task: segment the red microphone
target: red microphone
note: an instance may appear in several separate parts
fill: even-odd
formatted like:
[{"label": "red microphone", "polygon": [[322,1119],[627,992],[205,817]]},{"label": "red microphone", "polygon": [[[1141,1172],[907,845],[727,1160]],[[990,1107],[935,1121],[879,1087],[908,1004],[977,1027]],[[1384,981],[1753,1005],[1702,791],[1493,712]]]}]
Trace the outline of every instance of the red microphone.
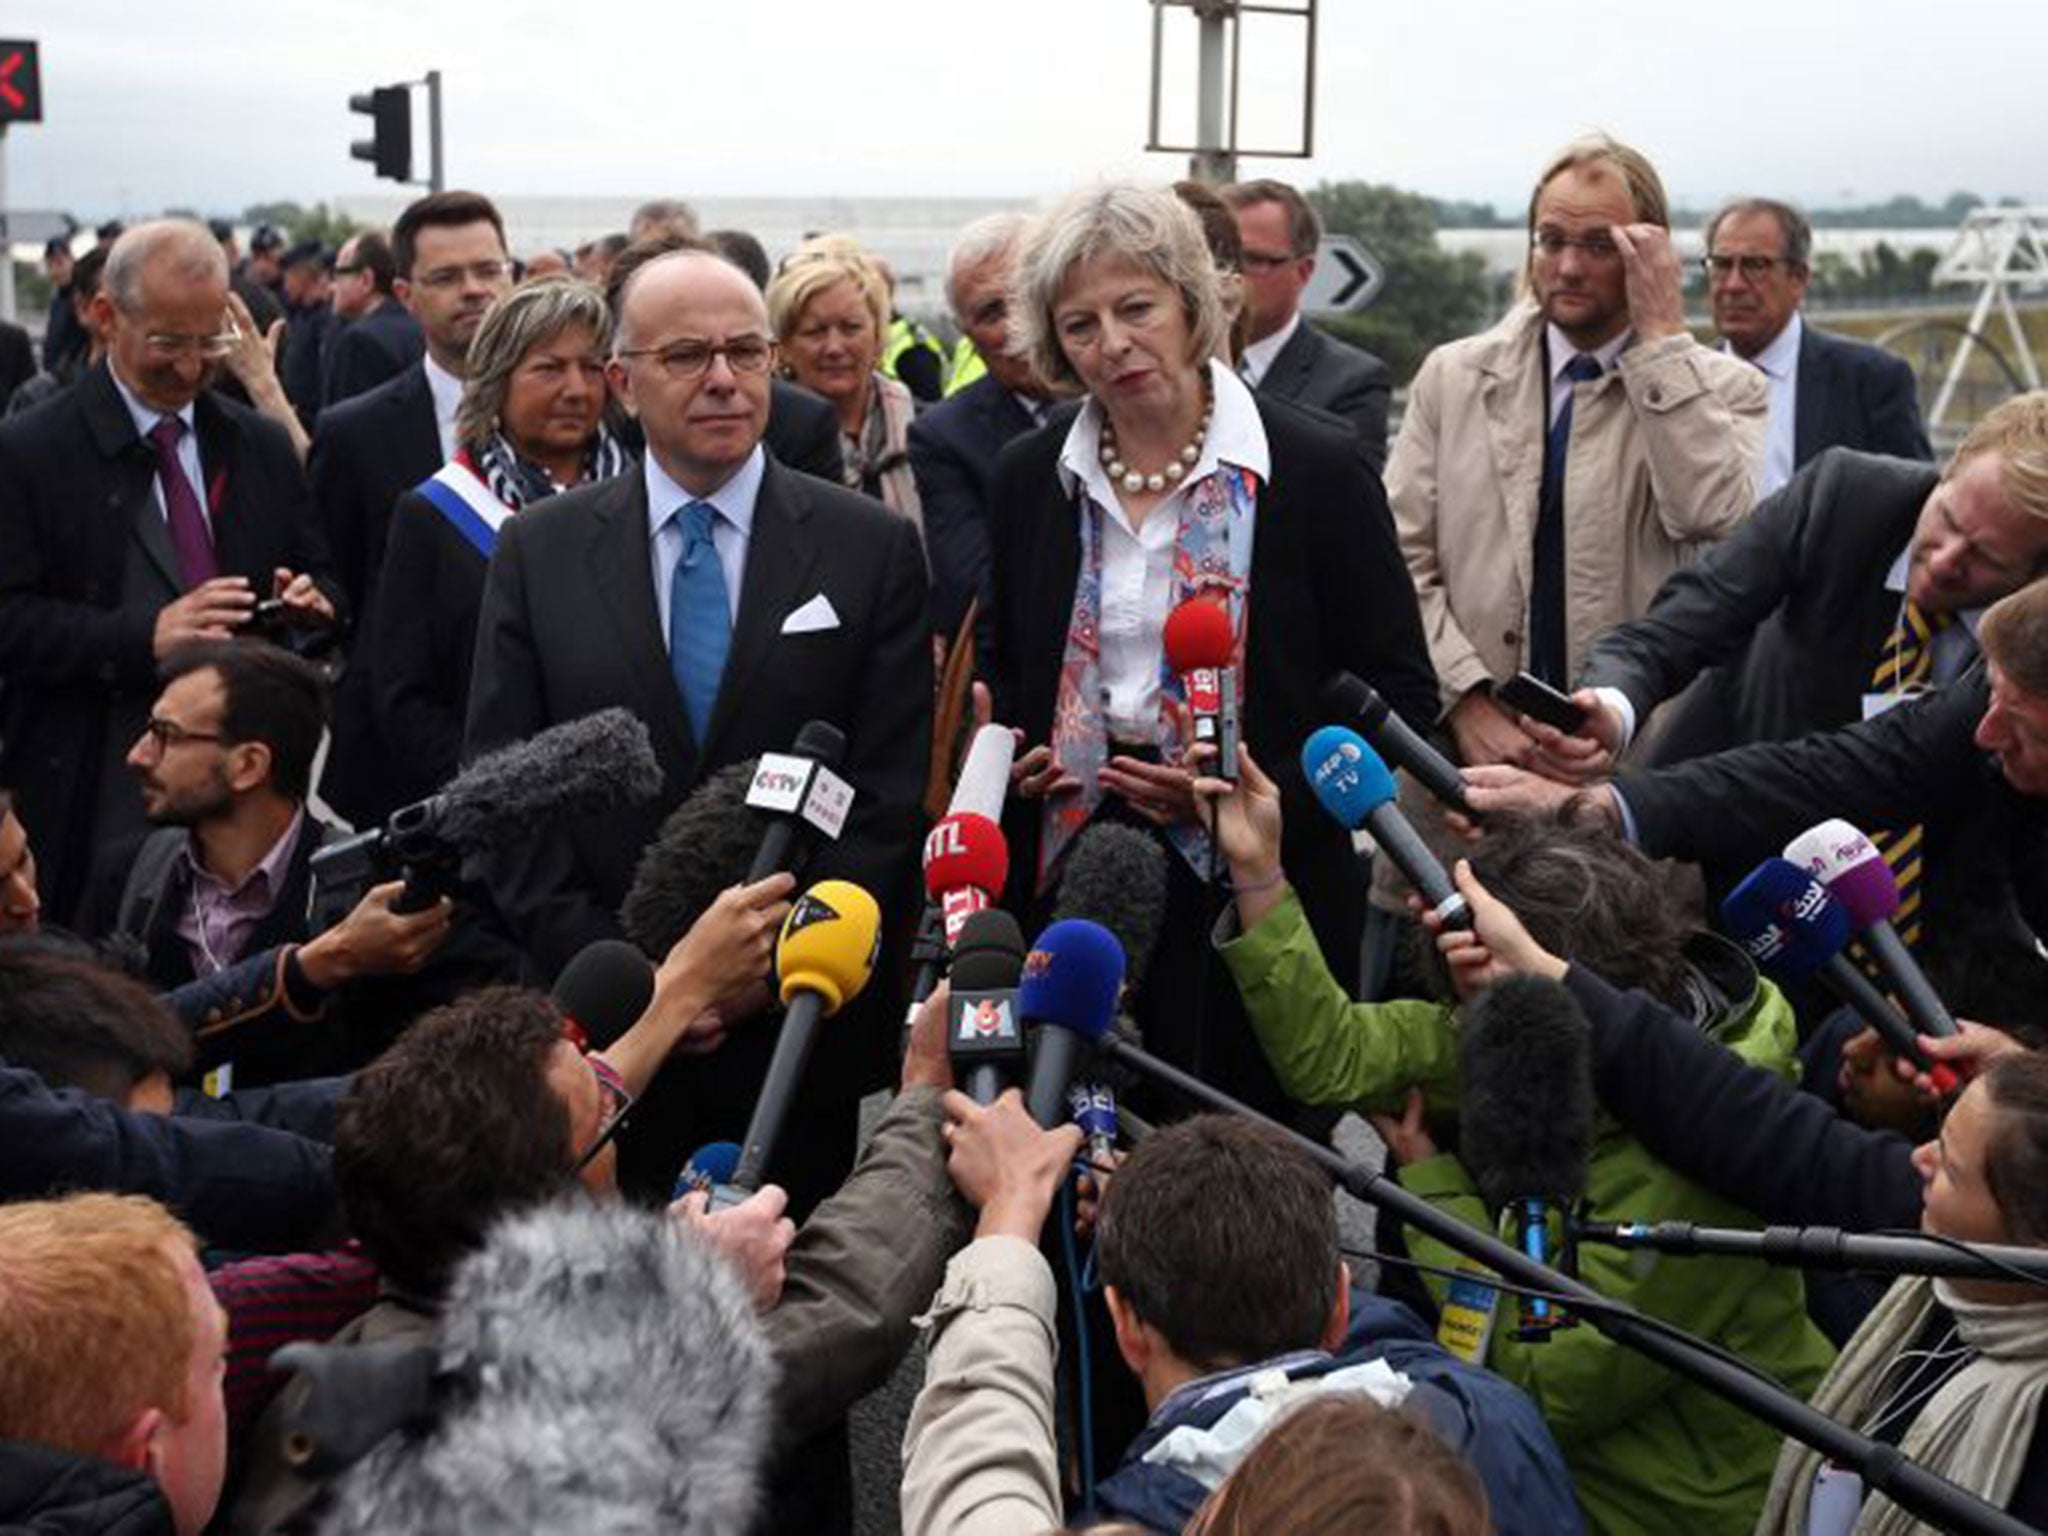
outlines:
[{"label": "red microphone", "polygon": [[1167,616],[1162,639],[1167,662],[1182,678],[1193,721],[1194,740],[1216,746],[1218,755],[1203,771],[1233,782],[1238,778],[1238,708],[1236,672],[1232,664],[1236,640],[1226,601],[1198,596],[1182,602]]},{"label": "red microphone", "polygon": [[940,906],[947,946],[955,944],[961,927],[972,913],[990,908],[1007,882],[1008,860],[1006,841],[996,822],[976,812],[955,812],[935,823],[924,844],[923,873],[928,896]]}]

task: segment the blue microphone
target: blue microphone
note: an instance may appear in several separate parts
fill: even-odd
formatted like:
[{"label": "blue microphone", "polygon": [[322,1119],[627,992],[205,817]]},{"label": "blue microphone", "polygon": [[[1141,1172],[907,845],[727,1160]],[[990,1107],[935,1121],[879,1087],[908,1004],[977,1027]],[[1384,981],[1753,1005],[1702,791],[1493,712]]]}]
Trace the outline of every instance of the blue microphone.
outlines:
[{"label": "blue microphone", "polygon": [[[703,1145],[693,1153],[680,1172],[671,1193],[671,1203],[695,1192],[703,1192],[716,1198],[719,1190],[729,1186],[738,1166],[740,1149],[736,1142],[722,1141]],[[736,1192],[743,1198],[745,1192]]]},{"label": "blue microphone", "polygon": [[1120,1128],[1115,1092],[1105,1083],[1074,1082],[1068,1091],[1067,1100],[1072,1121],[1083,1131],[1090,1166],[1106,1169],[1111,1165]]},{"label": "blue microphone", "polygon": [[1125,958],[1121,946],[1105,927],[1083,919],[1067,919],[1048,926],[1026,958],[1018,998],[1019,1012],[1026,1025],[1035,1025],[1032,1065],[1024,1097],[1028,1111],[1039,1126],[1051,1129],[1065,1119],[1066,1093],[1084,1047],[1102,1039],[1112,1026],[1124,976]]},{"label": "blue microphone", "polygon": [[1392,772],[1374,749],[1356,732],[1340,726],[1326,726],[1313,733],[1303,745],[1300,759],[1304,775],[1323,809],[1349,831],[1367,829],[1380,851],[1389,858],[1448,928],[1470,928],[1471,911],[1442,866],[1395,803],[1396,787]]}]

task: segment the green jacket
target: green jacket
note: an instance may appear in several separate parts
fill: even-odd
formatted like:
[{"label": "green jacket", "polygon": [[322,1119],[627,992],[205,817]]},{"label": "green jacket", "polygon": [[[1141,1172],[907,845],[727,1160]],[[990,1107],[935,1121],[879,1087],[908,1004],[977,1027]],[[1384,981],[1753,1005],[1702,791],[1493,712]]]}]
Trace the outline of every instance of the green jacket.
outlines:
[{"label": "green jacket", "polygon": [[[1745,1536],[1755,1525],[1782,1442],[1782,1436],[1723,1400],[1580,1323],[1536,1344],[1513,1338],[1513,1297],[1500,1297],[1485,1362],[1537,1401],[1572,1470],[1589,1530],[1607,1535]],[[1297,899],[1290,893],[1253,931],[1219,943],[1259,1039],[1285,1090],[1309,1104],[1354,1104],[1397,1113],[1409,1085],[1422,1086],[1432,1120],[1449,1120],[1460,1087],[1457,1014],[1447,1006],[1418,1001],[1360,1004],[1350,1001],[1329,973]],[[1663,1256],[1587,1244],[1579,1253],[1579,1273],[1592,1288],[1735,1352],[1803,1398],[1811,1396],[1834,1352],[1806,1315],[1802,1277],[1752,1260]],[[1721,1226],[1756,1226],[1754,1218],[1661,1165],[1604,1115],[1597,1118],[1585,1196],[1594,1217],[1614,1221],[1674,1219]],[[1707,1031],[1747,1061],[1790,1077],[1796,1038],[1791,1005],[1744,963]],[[1482,1230],[1494,1227],[1465,1169],[1454,1156],[1442,1155],[1401,1169],[1403,1186]],[[1448,1268],[1473,1267],[1453,1251],[1410,1229],[1409,1246],[1417,1262]],[[1449,1284],[1430,1276],[1431,1289],[1441,1303]]]}]

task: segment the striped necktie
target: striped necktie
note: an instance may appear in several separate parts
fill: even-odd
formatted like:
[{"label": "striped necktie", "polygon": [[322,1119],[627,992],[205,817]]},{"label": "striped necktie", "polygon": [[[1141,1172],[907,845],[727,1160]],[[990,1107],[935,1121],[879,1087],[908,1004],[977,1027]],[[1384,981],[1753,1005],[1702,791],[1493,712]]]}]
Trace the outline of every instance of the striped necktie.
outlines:
[{"label": "striped necktie", "polygon": [[[1953,621],[1948,612],[1929,615],[1908,599],[1902,605],[1899,621],[1872,675],[1871,692],[1895,696],[1919,691],[1928,686],[1933,662],[1933,639]],[[1906,945],[1917,948],[1921,935],[1920,908],[1924,825],[1914,824],[1896,830],[1872,833],[1872,840],[1891,867],[1899,889],[1900,905],[1893,922]]]}]

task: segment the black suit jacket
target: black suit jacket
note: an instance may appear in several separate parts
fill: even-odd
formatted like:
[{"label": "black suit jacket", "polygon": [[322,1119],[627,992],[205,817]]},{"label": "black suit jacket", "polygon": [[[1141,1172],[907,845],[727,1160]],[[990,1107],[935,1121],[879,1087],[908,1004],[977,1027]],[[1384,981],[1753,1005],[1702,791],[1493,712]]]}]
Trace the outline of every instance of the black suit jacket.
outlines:
[{"label": "black suit jacket", "polygon": [[25,329],[12,323],[0,322],[0,402],[11,398],[15,390],[38,372],[34,348]]},{"label": "black suit jacket", "polygon": [[424,353],[424,337],[416,320],[395,299],[386,296],[372,310],[330,333],[324,357],[321,395],[323,409],[362,394],[395,377],[420,360]]},{"label": "black suit jacket", "polygon": [[1374,472],[1383,474],[1387,456],[1387,424],[1392,385],[1391,371],[1381,358],[1326,334],[1305,318],[1260,380],[1259,391],[1324,411],[1348,421],[1357,435],[1359,445]]},{"label": "black suit jacket", "polygon": [[909,426],[908,451],[923,510],[926,545],[931,564],[933,621],[936,632],[949,638],[956,631],[972,598],[981,597],[984,616],[991,612],[991,594],[988,520],[999,456],[1009,441],[1034,429],[1034,419],[993,376],[985,376],[917,417]]},{"label": "black suit jacket", "polygon": [[1939,478],[1932,465],[1834,448],[1803,469],[1734,532],[1666,579],[1645,615],[1606,631],[1591,649],[1579,685],[1617,687],[1629,697],[1639,722],[1705,672],[1705,680],[1679,703],[1666,729],[1649,744],[1652,764],[1674,762],[1757,741],[1780,740],[1855,722],[1880,654],[1897,621],[1901,594],[1886,588],[1887,574],[1910,540],[1920,510]]},{"label": "black suit jacket", "polygon": [[1794,462],[1799,467],[1830,447],[1843,447],[1931,463],[1934,454],[1921,420],[1915,376],[1907,361],[1881,348],[1804,325],[1797,367]]},{"label": "black suit jacket", "polygon": [[[125,755],[157,689],[153,636],[157,613],[182,591],[164,520],[154,507],[155,463],[103,363],[45,405],[0,423],[0,673],[7,685],[0,709],[0,781],[13,788],[40,861],[44,894],[54,915],[68,917],[84,885],[97,841],[142,827],[140,801],[122,826],[95,826],[98,776]],[[346,615],[346,601],[329,575],[329,557],[296,455],[280,426],[208,392],[196,401],[194,418],[220,570],[245,577],[266,596],[276,567],[313,573]],[[130,546],[137,541],[159,586],[144,603],[122,604]]]},{"label": "black suit jacket", "polygon": [[[1383,489],[1341,430],[1279,401],[1258,397],[1271,457],[1271,482],[1259,492],[1250,582],[1242,738],[1281,789],[1285,808],[1284,861],[1327,954],[1343,975],[1354,970],[1364,894],[1349,839],[1316,803],[1299,768],[1299,747],[1324,720],[1318,693],[1332,673],[1347,669],[1369,682],[1410,722],[1434,719],[1438,697],[1411,581],[1398,549]],[[1069,428],[1057,422],[1009,445],[1001,460],[992,525],[997,643],[981,667],[995,694],[996,718],[1021,728],[1032,746],[1048,741],[1079,570],[1080,549],[1075,502],[1063,489],[1056,463]],[[1012,911],[1030,911],[1038,857],[1041,802],[1012,799],[1005,814]]]}]

